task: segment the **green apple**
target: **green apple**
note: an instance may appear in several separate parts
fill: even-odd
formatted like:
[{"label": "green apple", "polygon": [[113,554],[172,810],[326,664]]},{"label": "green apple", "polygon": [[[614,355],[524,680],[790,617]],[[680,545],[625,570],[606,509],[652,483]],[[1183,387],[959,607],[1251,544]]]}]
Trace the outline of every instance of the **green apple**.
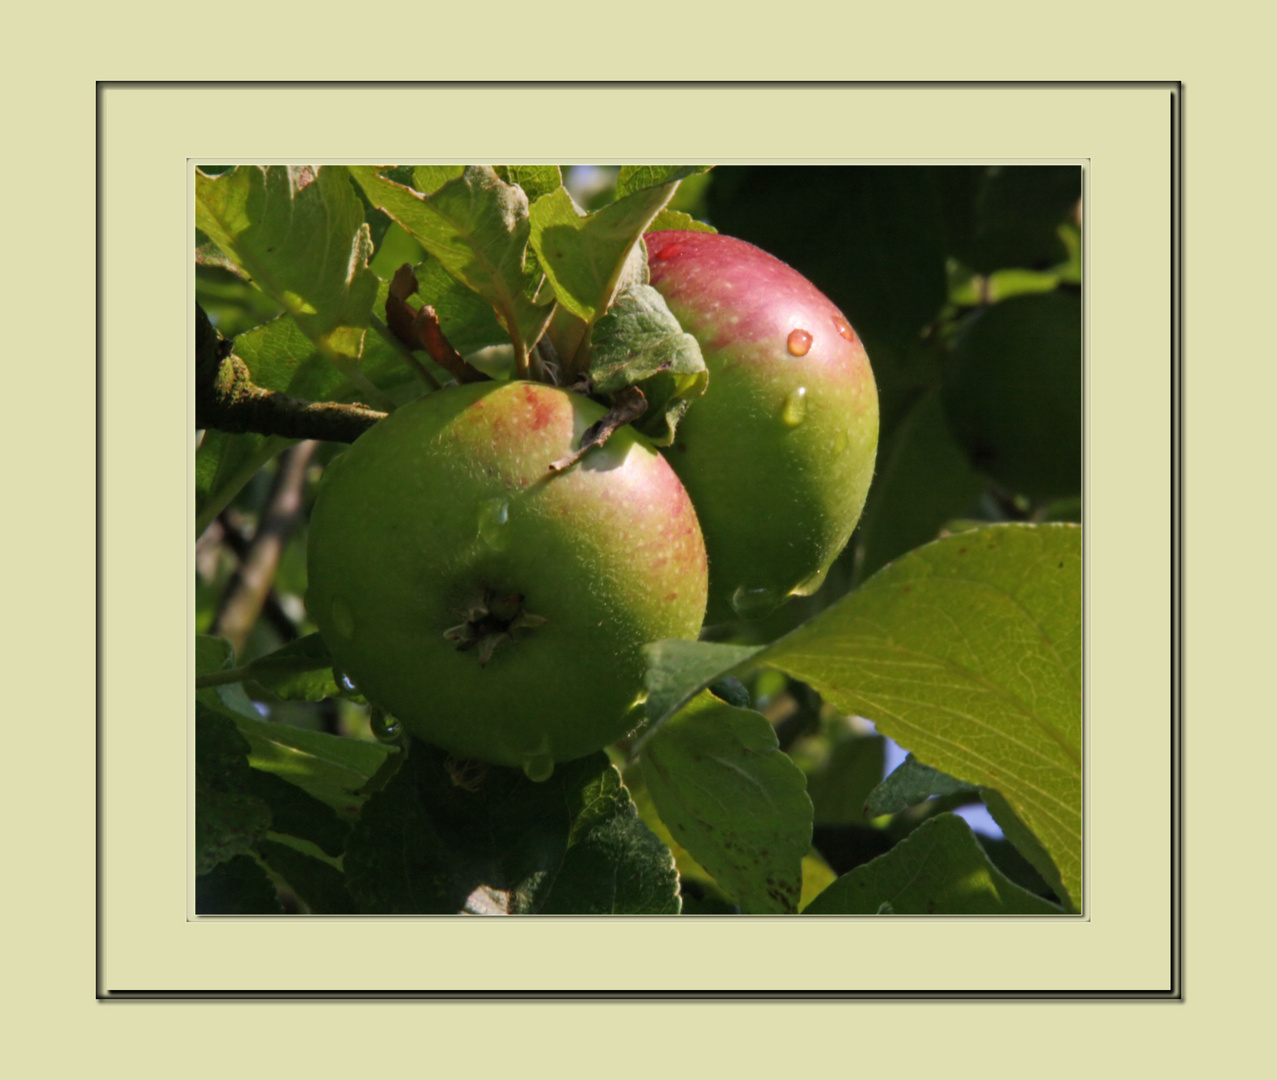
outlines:
[{"label": "green apple", "polygon": [[646,234],[650,279],[684,329],[698,339],[709,373],[708,391],[690,406],[666,455],[696,505],[710,560],[709,622],[764,615],[792,595],[813,593],[848,541],[862,511],[874,469],[878,432],[878,398],[872,371],[861,340],[839,309],[800,273],[751,244],[719,234],[688,231],[659,231]]},{"label": "green apple", "polygon": [[548,466],[567,457],[604,410],[584,397],[530,382],[486,382],[444,389],[401,408],[367,432],[328,468],[314,505],[308,544],[308,609],[328,644],[336,665],[370,701],[392,713],[414,734],[461,757],[523,768],[534,780],[547,778],[556,762],[582,757],[615,741],[632,729],[643,692],[643,645],[656,639],[696,637],[704,616],[707,586],[706,554],[695,510],[676,474],[646,440],[627,426],[566,470],[554,472]]}]

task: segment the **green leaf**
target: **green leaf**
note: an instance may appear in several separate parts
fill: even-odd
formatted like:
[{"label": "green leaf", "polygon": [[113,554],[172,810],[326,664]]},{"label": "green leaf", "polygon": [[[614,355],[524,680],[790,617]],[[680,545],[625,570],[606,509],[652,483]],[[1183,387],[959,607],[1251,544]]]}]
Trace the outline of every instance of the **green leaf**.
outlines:
[{"label": "green leaf", "polygon": [[278,697],[288,700],[313,701],[339,696],[342,692],[333,675],[331,657],[322,636],[316,633],[303,637],[252,661],[243,668],[244,680],[258,683]]},{"label": "green leaf", "polygon": [[412,173],[412,182],[417,191],[427,194],[431,194],[448,182],[462,176],[465,170],[465,165],[420,165],[413,168]]},{"label": "green leaf", "polygon": [[[258,720],[261,714],[246,693],[241,683],[238,681],[196,691],[196,704],[201,704],[233,720],[245,717]],[[229,642],[222,638],[208,635],[196,635],[196,677],[214,673],[234,667],[233,652]]]},{"label": "green leaf", "polygon": [[1038,839],[1019,817],[1000,793],[990,788],[980,788],[979,792],[988,810],[1001,829],[1005,837],[1024,858],[1067,909],[1076,912],[1077,908],[1063,884],[1060,872],[1054,861]]},{"label": "green leaf", "polygon": [[533,913],[543,910],[579,913],[652,913],[677,911],[677,878],[670,853],[641,823],[616,771],[602,754],[559,765],[548,780],[535,784],[517,770],[461,763],[425,743],[413,742],[404,765],[384,788],[369,800],[349,842],[344,860],[350,888],[364,913]]},{"label": "green leaf", "polygon": [[656,723],[675,712],[712,683],[743,665],[760,651],[759,647],[740,646],[673,639],[669,639],[646,645],[644,652],[646,662],[645,683],[648,694],[645,704],[646,715],[651,722]]},{"label": "green leaf", "polygon": [[674,836],[739,904],[744,913],[791,913],[797,911],[802,882],[802,860],[811,847],[812,809],[802,772],[779,750],[775,732],[765,717],[750,710],[733,708],[705,692],[643,740],[641,755],[644,780],[659,815]]},{"label": "green leaf", "polygon": [[976,788],[921,763],[911,752],[906,757],[904,762],[871,791],[865,803],[866,814],[873,817],[900,812],[923,802],[932,796],[948,795],[969,792],[974,796]]},{"label": "green leaf", "polygon": [[[341,856],[350,826],[338,818],[335,811],[300,787],[274,774],[250,768],[244,784],[246,790],[270,808],[270,831],[309,841],[325,853],[334,857]],[[245,741],[245,750],[250,749]]]},{"label": "green leaf", "polygon": [[633,424],[659,446],[671,445],[678,422],[693,398],[704,393],[709,378],[697,340],[683,331],[659,292],[648,285],[634,285],[620,291],[610,309],[593,324],[590,373],[596,393],[615,394],[634,384],[641,388],[648,402],[647,411]]},{"label": "green leaf", "polygon": [[628,165],[620,167],[615,184],[617,201],[627,196],[647,189],[662,188],[668,185],[675,185],[684,178],[708,172],[711,166],[647,165]]},{"label": "green leaf", "polygon": [[924,823],[890,851],[838,878],[805,909],[804,915],[872,915],[884,911],[898,915],[1035,915],[1060,914],[1060,908],[1015,885],[991,864],[965,822],[954,814],[942,814]]},{"label": "green leaf", "polygon": [[218,915],[283,914],[276,888],[261,865],[251,855],[239,855],[228,862],[220,864],[207,873],[196,878],[196,913],[202,915]]},{"label": "green leaf", "polygon": [[352,820],[366,797],[362,790],[390,756],[399,753],[398,749],[373,742],[328,734],[239,714],[235,720],[252,747],[249,760],[253,767],[285,779],[336,811],[340,818]]},{"label": "green leaf", "polygon": [[649,232],[667,230],[676,230],[699,231],[714,233],[718,231],[711,225],[699,220],[684,212],[667,208],[656,215],[645,231]]},{"label": "green leaf", "polygon": [[358,909],[346,889],[343,873],[330,864],[305,853],[288,843],[267,839],[258,844],[260,854],[272,871],[285,881],[306,905],[311,914],[357,914]]},{"label": "green leaf", "polygon": [[219,864],[251,851],[257,841],[271,825],[271,812],[267,805],[249,789],[250,771],[247,760],[249,746],[236,729],[234,722],[201,705],[196,706],[196,784],[195,867],[197,875],[205,874]]},{"label": "green leaf", "polygon": [[434,307],[442,329],[448,340],[463,356],[481,348],[504,343],[508,347],[510,339],[496,318],[492,305],[450,274],[437,259],[428,259],[415,268],[421,302]]},{"label": "green leaf", "polygon": [[674,182],[660,186],[641,188],[591,214],[583,214],[564,188],[538,199],[531,209],[531,243],[553,287],[560,304],[590,325],[609,308],[625,275],[646,282],[635,267],[626,268],[632,257],[645,266],[643,250],[635,244],[674,192]]},{"label": "green leaf", "polygon": [[1071,525],[997,525],[942,539],[908,554],[755,658],[802,680],[845,713],[871,718],[878,730],[941,771],[969,783],[998,790],[1054,859],[1070,897],[1078,897],[1081,881],[1081,529]]},{"label": "green leaf", "polygon": [[692,335],[685,333],[659,293],[649,285],[631,286],[619,293],[609,311],[596,322],[592,334],[594,353],[590,371],[596,392],[612,394],[632,385],[638,385],[660,371],[698,377],[702,387],[707,379],[705,366],[698,343]]},{"label": "green leaf", "polygon": [[468,166],[462,174],[426,197],[380,175],[374,167],[352,166],[350,170],[371,201],[419,240],[426,249],[453,276],[489,302],[520,355],[525,355],[541,336],[552,313],[552,304],[539,305],[533,300],[539,280],[529,281],[527,256],[529,235],[528,198],[520,187],[503,182],[492,168]]},{"label": "green leaf", "polygon": [[539,910],[544,914],[679,914],[678,879],[671,852],[639,817],[638,811],[615,768],[608,768],[581,789],[580,808],[570,830],[567,850],[547,899]]},{"label": "green leaf", "polygon": [[196,174],[196,224],[269,295],[286,309],[309,339],[350,375],[356,370],[377,289],[377,278],[367,266],[372,254],[372,242],[363,207],[343,166],[305,167],[243,166],[217,177]]},{"label": "green leaf", "polygon": [[496,170],[499,177],[507,183],[516,184],[524,190],[530,203],[562,187],[562,175],[559,167],[555,165],[521,165],[517,166],[499,166]]}]

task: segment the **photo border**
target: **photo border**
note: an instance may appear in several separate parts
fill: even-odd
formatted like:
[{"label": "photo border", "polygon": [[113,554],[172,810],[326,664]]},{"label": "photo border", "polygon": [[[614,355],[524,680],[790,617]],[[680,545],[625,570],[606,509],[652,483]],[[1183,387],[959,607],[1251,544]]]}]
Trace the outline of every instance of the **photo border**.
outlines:
[{"label": "photo border", "polygon": [[[1170,477],[1171,550],[1171,656],[1168,663],[1171,675],[1171,746],[1168,749],[1171,773],[1170,839],[1170,933],[1167,980],[1155,986],[1143,985],[1128,989],[1075,986],[1043,989],[972,987],[971,988],[926,989],[922,981],[904,987],[826,988],[818,991],[790,985],[773,985],[761,990],[631,988],[627,989],[488,989],[455,985],[443,990],[376,990],[361,982],[356,972],[347,970],[343,989],[245,989],[244,986],[205,985],[196,978],[184,989],[179,985],[139,982],[132,972],[123,981],[106,976],[106,938],[114,936],[123,924],[119,948],[134,946],[144,949],[154,944],[155,934],[146,932],[148,924],[154,929],[156,913],[153,909],[140,918],[136,909],[126,923],[107,926],[106,913],[113,903],[116,913],[132,906],[123,898],[139,879],[108,867],[108,853],[119,850],[119,836],[109,833],[113,814],[117,822],[135,812],[134,808],[111,805],[111,814],[105,813],[108,801],[99,800],[99,939],[98,996],[119,999],[140,997],[292,997],[384,998],[394,996],[445,998],[450,1000],[536,998],[545,1000],[578,1000],[583,998],[682,998],[752,999],[753,1000],[827,999],[871,998],[876,1000],[898,1000],[904,998],[942,999],[942,1000],[1017,999],[1044,997],[1053,1000],[1124,997],[1178,999],[1182,996],[1182,807],[1181,806],[1183,763],[1182,758],[1182,87],[1179,83],[781,83],[781,84],[718,83],[651,83],[651,84],[472,84],[472,83],[402,84],[345,84],[333,88],[330,84],[288,84],[223,83],[223,84],[99,83],[99,491],[110,493],[114,476],[105,467],[127,459],[116,452],[109,441],[113,427],[117,430],[121,417],[112,395],[120,368],[113,358],[118,357],[121,343],[112,335],[123,320],[117,319],[120,309],[113,290],[104,287],[108,267],[113,264],[113,237],[121,234],[111,231],[110,221],[115,210],[110,194],[121,189],[112,159],[113,125],[103,123],[107,96],[121,90],[140,90],[150,94],[179,93],[203,88],[236,97],[251,89],[271,94],[303,94],[325,96],[330,89],[346,94],[362,91],[428,90],[456,90],[460,98],[483,96],[486,91],[508,92],[556,91],[572,96],[620,88],[640,93],[712,94],[718,90],[748,94],[760,91],[783,97],[790,92],[802,93],[814,89],[835,91],[937,91],[960,95],[967,91],[988,91],[1032,96],[1041,91],[1066,90],[1080,95],[1108,91],[1123,94],[1161,89],[1171,104],[1165,164],[1169,189],[1170,220],[1166,239],[1169,241],[1170,290],[1167,290],[1165,279],[1160,286],[1163,296],[1169,291],[1167,328],[1171,372],[1170,398],[1171,464]],[[99,782],[109,799],[111,792],[120,790],[120,777],[127,774],[107,754],[105,735],[119,729],[109,727],[108,711],[114,706],[107,689],[112,684],[108,678],[112,657],[103,645],[115,636],[106,632],[114,628],[118,612],[103,603],[111,594],[104,590],[99,595]],[[528,933],[476,929],[479,924],[487,926],[492,920],[473,920],[473,926],[457,933],[466,939],[466,948],[472,958],[511,949],[511,938],[522,936],[525,940],[518,946],[532,953],[534,966],[545,955],[545,939],[528,943]],[[1108,299],[1106,290],[1127,286],[1129,282],[1116,282],[1103,272],[1108,268],[1096,251],[1106,251],[1105,234],[1101,228],[1097,242],[1092,241],[1092,216],[1087,214],[1087,313],[1091,310],[1092,289],[1100,289],[1100,300]],[[172,852],[174,828],[164,828],[163,835],[153,837],[144,829],[141,840],[135,837],[125,842],[125,847],[141,844],[147,854],[143,860],[132,857],[123,861],[135,869],[140,862],[167,864]],[[172,319],[161,319],[165,333],[158,333],[139,358],[144,365],[166,363],[165,346],[170,354],[175,341]],[[760,923],[745,917],[730,920],[734,926],[726,930],[718,919],[711,930],[705,919],[684,921],[700,925],[703,933],[728,938],[742,935],[759,935]],[[99,581],[107,581],[116,569],[102,557],[113,535],[105,498],[99,524]],[[183,254],[190,235],[184,231],[179,242],[172,236],[145,238],[146,241],[154,240],[154,251],[160,252],[165,265],[180,248]],[[175,381],[169,374],[157,396],[156,416],[172,410]],[[181,156],[183,165],[190,156],[221,156],[227,161],[251,159],[251,154],[221,154],[216,147],[211,151],[196,146],[194,155],[188,142]],[[677,151],[625,156],[626,161],[689,160],[688,156]],[[898,152],[866,158],[858,156],[852,161],[935,160],[932,155],[903,157]],[[1104,168],[1103,158],[1095,159],[1094,154],[1029,154],[1030,160],[1088,157]],[[908,931],[886,931],[904,944],[903,933],[917,933],[923,939],[932,936],[930,931],[920,931],[916,921],[908,924]],[[479,121],[471,121],[471,126],[483,130],[491,111],[487,102],[479,103]],[[687,938],[687,931],[673,931],[683,954],[696,951]],[[165,680],[156,689],[156,700],[172,704],[171,689]],[[608,161],[619,160],[607,147],[585,160],[577,156],[575,160]],[[190,424],[184,433],[184,462],[189,482]],[[1021,155],[991,154],[973,155],[982,161],[995,156],[999,160],[1024,159]],[[502,153],[500,159],[521,161],[535,160],[523,153]],[[1092,503],[1088,500],[1088,557],[1092,543]],[[760,160],[760,157],[733,158],[714,153],[713,160],[728,164],[731,160]],[[1088,357],[1094,363],[1094,344],[1089,335],[1095,331],[1088,318]],[[193,414],[193,404],[183,380],[181,391],[188,403],[188,422]],[[606,936],[592,933],[583,935],[606,948]],[[155,767],[154,760],[138,762],[143,766],[143,780]],[[1108,917],[1103,905],[1092,912],[1092,926],[1097,919]],[[816,939],[805,932],[792,934],[809,946]],[[385,154],[386,160],[409,160],[416,155]],[[218,934],[217,950],[229,951],[224,934]],[[450,154],[445,156],[485,159],[482,153]],[[189,574],[185,578],[183,605],[189,603]],[[168,536],[172,523],[156,530],[156,536]],[[159,759],[171,762],[172,740],[164,744],[169,753]],[[223,140],[235,137],[235,130],[218,133]],[[803,158],[803,160],[844,161],[848,158]],[[551,156],[562,164],[574,159],[564,155]],[[1100,200],[1100,207],[1113,207],[1106,194]],[[952,928],[953,920],[928,920]],[[234,115],[228,109],[224,121],[234,125]],[[1156,487],[1165,479],[1152,480],[1151,473],[1145,480]],[[307,971],[305,978],[323,977],[321,972]],[[274,160],[297,160],[290,152]],[[184,861],[185,827],[179,847]],[[182,541],[182,554],[187,555],[189,538]],[[170,200],[166,196],[154,200],[168,207]],[[162,155],[166,160],[174,156],[172,146]],[[171,220],[171,215],[157,214],[156,220]],[[190,794],[186,791],[181,805],[188,805]],[[248,926],[250,923],[237,920],[231,925]],[[115,843],[107,844],[108,835],[115,835]],[[181,340],[187,340],[185,328],[181,331]],[[769,924],[765,935],[771,938],[772,931]],[[187,529],[189,530],[189,503],[187,504]],[[307,919],[307,923],[330,920]],[[366,150],[353,156],[368,156]],[[173,175],[166,165],[164,175]],[[1155,421],[1148,426],[1150,431],[1157,426]],[[186,678],[183,689],[190,693]],[[821,920],[810,920],[818,928]],[[165,857],[156,860],[157,850]],[[793,128],[783,133],[792,137]],[[1095,482],[1093,471],[1088,483]],[[900,923],[888,920],[890,924],[900,926]],[[792,979],[792,970],[784,977]]]}]

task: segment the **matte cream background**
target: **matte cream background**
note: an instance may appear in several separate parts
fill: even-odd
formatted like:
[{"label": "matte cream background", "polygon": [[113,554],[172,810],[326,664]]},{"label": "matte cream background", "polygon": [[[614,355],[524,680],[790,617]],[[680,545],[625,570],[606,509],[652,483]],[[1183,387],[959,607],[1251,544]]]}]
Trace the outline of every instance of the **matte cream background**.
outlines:
[{"label": "matte cream background", "polygon": [[[118,1061],[143,1075],[291,1064],[319,1075],[391,1064],[523,1066],[525,1051],[556,1070],[608,1054],[605,1067],[630,1073],[686,1058],[751,1074],[822,1064],[848,1069],[926,1052],[988,1068],[978,1040],[996,1023],[1001,1053],[1046,1075],[1145,1067],[1188,1076],[1257,1042],[1248,969],[1257,958],[1246,914],[1268,891],[1226,833],[1257,810],[1258,788],[1236,772],[1271,755],[1258,681],[1270,513],[1250,509],[1264,490],[1241,469],[1264,458],[1262,402],[1273,386],[1253,312],[1263,311],[1255,253],[1242,248],[1262,192],[1249,111],[1262,69],[1247,33],[1212,58],[1209,27],[1182,20],[1172,30],[1077,6],[1028,48],[998,33],[998,9],[968,10],[856,19],[831,7],[812,25],[794,5],[788,35],[772,26],[694,59],[593,60],[592,32],[638,45],[642,27],[562,17],[554,50],[531,47],[515,22],[507,54],[426,14],[328,35],[327,46],[299,43],[291,20],[229,5],[193,15],[179,37],[116,28],[173,25],[113,9],[110,25],[30,26],[6,79],[16,136],[6,182],[12,225],[8,297],[20,297],[10,358],[26,417],[6,429],[11,475],[11,614],[12,714],[9,1014],[52,1074]],[[1190,553],[1193,559],[1190,720],[1187,1005],[719,1004],[126,1004],[93,1002],[93,523],[92,307],[80,280],[92,242],[93,80],[130,77],[528,76],[547,71],[580,77],[1005,78],[1185,78],[1188,88],[1189,303]],[[1029,985],[1094,987],[1145,984],[1166,966],[1168,648],[1168,95],[1166,90],[910,88],[840,91],[738,87],[708,91],[613,90],[281,91],[151,89],[108,93],[102,178],[102,665],[105,983],[117,986],[562,986],[778,988]],[[1086,157],[1090,159],[1089,761],[1090,920],[1052,923],[660,921],[188,923],[185,918],[188,483],[186,157],[409,159],[433,155],[466,160],[793,160]],[[685,8],[645,10],[663,40],[707,35]],[[66,379],[68,353],[85,357],[81,381]],[[46,428],[52,411],[67,417],[53,447]],[[382,51],[421,42],[402,62]],[[61,360],[51,381],[39,359]]]}]

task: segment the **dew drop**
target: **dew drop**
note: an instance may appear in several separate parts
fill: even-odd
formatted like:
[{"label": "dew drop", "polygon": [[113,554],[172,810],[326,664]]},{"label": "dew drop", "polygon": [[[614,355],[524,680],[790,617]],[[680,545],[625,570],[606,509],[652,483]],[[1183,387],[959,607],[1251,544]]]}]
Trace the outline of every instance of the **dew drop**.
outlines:
[{"label": "dew drop", "polygon": [[793,428],[798,426],[806,419],[808,405],[807,400],[807,391],[805,387],[798,387],[787,396],[783,405],[781,413],[782,422],[788,427]]},{"label": "dew drop", "polygon": [[478,521],[478,534],[480,539],[486,546],[495,551],[502,551],[508,546],[509,536],[506,527],[509,517],[509,505],[507,501],[499,498],[484,501],[480,506]]},{"label": "dew drop", "polygon": [[849,436],[845,430],[839,430],[835,437],[833,445],[833,455],[840,456],[846,452],[849,446]]},{"label": "dew drop", "polygon": [[335,668],[333,670],[334,678],[340,688],[343,692],[351,694],[358,693],[358,688],[354,681],[344,672]]},{"label": "dew drop", "polygon": [[377,740],[383,742],[397,742],[403,730],[399,720],[379,708],[372,708],[370,715],[370,725],[372,733]]},{"label": "dew drop", "polygon": [[810,349],[813,339],[812,334],[806,330],[797,327],[789,333],[787,340],[787,349],[793,356],[805,356]]},{"label": "dew drop", "polygon": [[731,606],[738,615],[744,618],[753,618],[767,614],[778,606],[779,598],[775,590],[768,587],[750,587],[741,585],[735,589],[731,598]]},{"label": "dew drop", "polygon": [[792,589],[790,595],[797,596],[811,596],[824,585],[830,567],[826,566],[810,576]]},{"label": "dew drop", "polygon": [[840,317],[833,317],[833,323],[838,334],[845,339],[851,342],[855,342],[856,338],[855,332],[846,320]]},{"label": "dew drop", "polygon": [[333,629],[337,636],[348,640],[354,636],[354,620],[353,615],[348,605],[344,600],[337,598],[332,603],[330,610]]},{"label": "dew drop", "polygon": [[555,764],[553,758],[548,754],[532,754],[523,759],[523,770],[528,779],[535,783],[540,783],[549,779],[553,775]]}]

